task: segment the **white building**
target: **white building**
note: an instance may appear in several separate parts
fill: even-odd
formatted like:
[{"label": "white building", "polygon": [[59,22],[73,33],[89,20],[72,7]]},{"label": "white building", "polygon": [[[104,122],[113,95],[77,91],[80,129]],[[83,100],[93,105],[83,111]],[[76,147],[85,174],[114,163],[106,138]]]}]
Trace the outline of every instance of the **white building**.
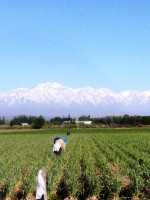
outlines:
[{"label": "white building", "polygon": [[[91,125],[92,123],[92,121],[75,121],[76,124],[78,124]],[[63,125],[71,123],[71,121],[63,121]]]},{"label": "white building", "polygon": [[30,124],[26,123],[21,123],[22,126],[28,126]]},{"label": "white building", "polygon": [[64,125],[70,123],[70,121],[63,121],[62,125],[63,123]]},{"label": "white building", "polygon": [[92,123],[92,121],[75,121],[76,124],[80,124],[91,125]]}]

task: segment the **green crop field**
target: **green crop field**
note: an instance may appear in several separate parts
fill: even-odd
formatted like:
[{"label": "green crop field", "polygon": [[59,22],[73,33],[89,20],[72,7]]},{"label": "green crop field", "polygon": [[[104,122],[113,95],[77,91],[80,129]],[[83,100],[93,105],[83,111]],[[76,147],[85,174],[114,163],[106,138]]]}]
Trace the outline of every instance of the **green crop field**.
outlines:
[{"label": "green crop field", "polygon": [[[73,197],[80,200],[89,199],[115,199],[150,199],[150,129],[143,129],[123,129],[87,130],[70,130],[71,134],[70,137],[66,135],[67,130],[55,130],[31,132],[1,133],[0,136],[0,199],[11,199],[15,200],[20,199],[33,199],[36,190],[37,182],[37,173],[44,165],[46,170],[47,190],[48,198],[49,200],[60,199],[64,199],[67,197]],[[67,137],[67,141],[66,152],[59,156],[55,155],[52,151],[53,140],[56,135],[63,137]]]}]

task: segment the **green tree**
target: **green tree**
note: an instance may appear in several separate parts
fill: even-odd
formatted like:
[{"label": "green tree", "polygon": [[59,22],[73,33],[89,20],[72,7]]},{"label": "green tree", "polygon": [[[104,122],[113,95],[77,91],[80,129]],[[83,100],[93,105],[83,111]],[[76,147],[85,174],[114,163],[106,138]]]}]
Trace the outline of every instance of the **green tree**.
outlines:
[{"label": "green tree", "polygon": [[46,121],[45,120],[43,117],[44,116],[40,116],[35,119],[33,124],[33,128],[37,129],[42,128]]},{"label": "green tree", "polygon": [[[55,118],[53,118],[50,120],[50,123],[56,124],[55,125],[61,125],[62,124],[62,121],[65,121],[66,120],[66,118],[64,118],[63,119],[61,117],[55,117]],[[69,119],[67,118],[67,119]]]},{"label": "green tree", "polygon": [[0,125],[5,125],[5,117],[3,117],[1,118],[0,116]]}]

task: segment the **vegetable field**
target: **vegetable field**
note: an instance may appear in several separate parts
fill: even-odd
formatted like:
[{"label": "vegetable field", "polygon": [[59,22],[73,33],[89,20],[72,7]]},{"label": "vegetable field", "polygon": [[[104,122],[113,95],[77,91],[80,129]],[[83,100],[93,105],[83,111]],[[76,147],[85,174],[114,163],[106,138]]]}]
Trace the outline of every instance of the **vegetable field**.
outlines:
[{"label": "vegetable field", "polygon": [[[46,171],[47,189],[48,199],[51,200],[63,199],[71,197],[75,199],[83,200],[86,199],[99,199],[103,200],[110,199],[138,199],[145,200],[150,199],[150,129],[135,129],[113,130],[70,130],[71,134],[70,137],[66,135],[67,130],[57,130],[32,132],[0,133],[0,199],[10,199],[14,200],[21,199],[34,199],[37,183],[37,178],[38,170],[45,166]],[[56,135],[67,138],[66,152],[59,156],[55,155],[52,151],[53,140]]]}]

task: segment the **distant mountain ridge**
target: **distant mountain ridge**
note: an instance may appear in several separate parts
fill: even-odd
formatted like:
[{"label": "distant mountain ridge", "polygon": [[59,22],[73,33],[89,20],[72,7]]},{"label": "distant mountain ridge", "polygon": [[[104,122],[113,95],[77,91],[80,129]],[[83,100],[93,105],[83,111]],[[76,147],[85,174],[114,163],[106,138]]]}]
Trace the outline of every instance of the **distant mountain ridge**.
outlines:
[{"label": "distant mountain ridge", "polygon": [[49,114],[54,116],[57,114],[63,115],[69,113],[73,115],[84,114],[102,115],[123,114],[127,113],[132,114],[150,114],[150,90],[141,92],[137,91],[125,91],[118,93],[116,93],[106,88],[102,88],[96,89],[89,87],[74,89],[70,88],[58,83],[53,83],[48,82],[37,85],[39,86],[31,89],[23,88],[19,88],[12,90],[8,92],[0,92],[0,114],[36,114]]}]

